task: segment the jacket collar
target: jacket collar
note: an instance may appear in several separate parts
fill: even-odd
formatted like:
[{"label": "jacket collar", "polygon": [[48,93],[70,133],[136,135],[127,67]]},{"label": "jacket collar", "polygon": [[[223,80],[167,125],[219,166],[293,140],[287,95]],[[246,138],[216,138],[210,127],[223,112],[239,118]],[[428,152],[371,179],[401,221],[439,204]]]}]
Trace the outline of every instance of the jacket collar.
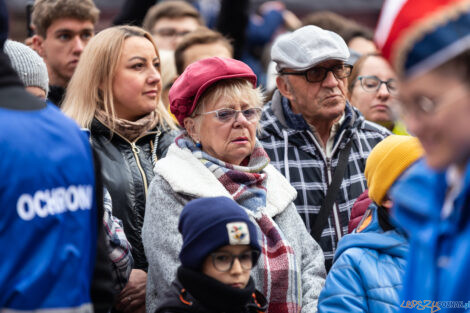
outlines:
[{"label": "jacket collar", "polygon": [[[203,197],[210,197],[223,196],[232,198],[230,194],[211,172],[187,149],[181,149],[173,143],[169,148],[166,157],[158,161],[154,169],[155,174],[162,176],[170,185],[175,192],[189,195],[196,198]],[[266,208],[265,213],[271,217],[276,216],[287,208],[297,196],[297,192],[277,170],[270,164],[263,169],[267,176],[267,183],[266,181],[267,195]]]}]

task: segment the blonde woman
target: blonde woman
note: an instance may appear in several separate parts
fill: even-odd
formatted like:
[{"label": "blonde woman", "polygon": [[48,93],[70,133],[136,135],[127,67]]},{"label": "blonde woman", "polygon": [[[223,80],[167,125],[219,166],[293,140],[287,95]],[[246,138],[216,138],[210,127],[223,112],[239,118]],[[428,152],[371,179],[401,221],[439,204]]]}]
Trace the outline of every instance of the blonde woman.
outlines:
[{"label": "blonde woman", "polygon": [[64,113],[77,121],[80,126],[89,129],[91,133],[91,142],[100,157],[104,184],[112,196],[113,214],[123,221],[125,233],[133,248],[134,266],[127,285],[118,297],[117,308],[125,312],[145,311],[145,292],[147,264],[142,244],[141,233],[148,185],[154,176],[152,171],[155,161],[165,155],[168,147],[173,141],[174,135],[172,131],[175,127],[171,118],[160,101],[161,86],[160,61],[158,50],[150,34],[140,28],[128,26],[106,28],[90,41],[83,53],[74,75],[68,86],[63,106]]}]

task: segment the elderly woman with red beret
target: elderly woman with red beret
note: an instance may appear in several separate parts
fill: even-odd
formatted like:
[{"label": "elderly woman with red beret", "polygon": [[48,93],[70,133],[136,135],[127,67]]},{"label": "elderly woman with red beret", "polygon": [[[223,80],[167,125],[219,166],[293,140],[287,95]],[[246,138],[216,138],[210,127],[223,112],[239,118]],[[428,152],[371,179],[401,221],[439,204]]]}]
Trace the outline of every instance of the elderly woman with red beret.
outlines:
[{"label": "elderly woman with red beret", "polygon": [[179,216],[185,204],[194,198],[225,196],[233,199],[244,208],[257,226],[262,252],[256,268],[252,272],[256,288],[264,293],[269,303],[268,312],[316,312],[318,297],[324,282],[325,274],[323,253],[306,229],[293,203],[297,192],[271,164],[268,156],[257,140],[256,136],[263,98],[260,90],[256,86],[256,76],[246,64],[236,60],[213,57],[192,63],[175,82],[169,93],[171,111],[185,129],[170,147],[166,157],[155,163],[155,176],[150,186],[142,234],[145,251],[149,263],[147,289],[147,312],[153,312],[174,278],[179,264],[178,254],[182,245],[182,239],[177,229]]}]

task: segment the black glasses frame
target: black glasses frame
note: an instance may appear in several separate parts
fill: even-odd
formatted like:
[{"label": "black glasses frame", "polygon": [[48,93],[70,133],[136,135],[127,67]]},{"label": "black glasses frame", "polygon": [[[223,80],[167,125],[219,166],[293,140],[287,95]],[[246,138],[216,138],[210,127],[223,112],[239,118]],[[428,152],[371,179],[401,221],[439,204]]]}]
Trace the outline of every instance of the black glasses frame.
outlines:
[{"label": "black glasses frame", "polygon": [[[278,75],[294,75],[305,76],[306,81],[313,83],[318,82],[322,82],[330,71],[332,72],[336,79],[341,79],[346,78],[350,76],[353,68],[353,66],[348,64],[343,64],[339,65],[335,65],[331,67],[321,67],[317,66],[302,72],[287,72],[281,71]],[[321,75],[316,73],[319,71],[323,71]],[[318,78],[312,78],[316,76],[321,76],[321,79],[317,77]]]},{"label": "black glasses frame", "polygon": [[[233,266],[235,259],[239,259],[238,260],[242,269],[247,270],[251,270],[256,263],[260,254],[260,252],[256,250],[249,250],[237,255],[234,255],[230,253],[226,252],[214,252],[210,254],[211,256],[212,263],[215,269],[221,272],[227,272],[231,270]],[[226,269],[220,269],[217,264],[216,259],[217,257],[222,255],[228,256],[231,258],[230,261],[230,266]],[[247,268],[245,267],[241,261],[240,257],[241,257],[246,253],[248,253],[248,251],[251,255],[251,265]]]}]

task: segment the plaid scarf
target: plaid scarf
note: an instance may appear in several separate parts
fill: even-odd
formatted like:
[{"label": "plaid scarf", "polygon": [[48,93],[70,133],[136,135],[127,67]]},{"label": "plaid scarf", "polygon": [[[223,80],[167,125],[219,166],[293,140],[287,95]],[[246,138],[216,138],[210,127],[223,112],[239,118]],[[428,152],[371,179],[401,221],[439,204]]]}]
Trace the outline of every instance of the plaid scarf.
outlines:
[{"label": "plaid scarf", "polygon": [[175,139],[178,147],[187,149],[209,169],[232,196],[237,203],[252,212],[261,231],[261,239],[262,255],[257,266],[263,272],[264,278],[263,290],[268,302],[268,308],[267,313],[296,313],[301,311],[301,287],[300,268],[296,262],[293,249],[284,237],[283,232],[272,219],[264,211],[266,204],[266,182],[267,174],[262,171],[270,162],[269,158],[259,142],[256,142],[254,150],[247,160],[243,162],[246,166],[228,164],[209,155],[196,146],[192,140],[185,133]]}]

